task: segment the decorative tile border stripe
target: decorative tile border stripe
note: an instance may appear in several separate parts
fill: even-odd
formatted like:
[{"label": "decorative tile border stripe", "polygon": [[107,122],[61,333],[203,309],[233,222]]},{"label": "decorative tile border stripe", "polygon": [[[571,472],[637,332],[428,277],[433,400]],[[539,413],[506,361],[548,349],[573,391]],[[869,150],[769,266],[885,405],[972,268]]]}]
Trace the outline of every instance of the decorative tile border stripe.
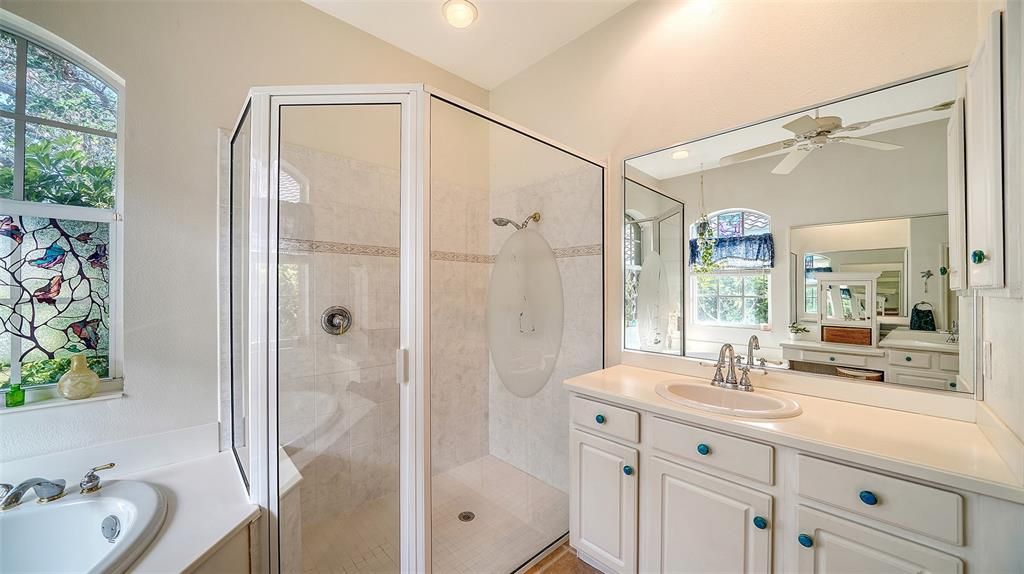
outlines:
[{"label": "decorative tile border stripe", "polygon": [[[400,250],[395,247],[343,243],[282,238],[279,245],[282,251],[297,252],[331,253],[387,257],[396,257],[400,256]],[[453,262],[490,264],[494,263],[496,256],[483,254],[442,251],[431,251],[431,260]],[[589,256],[600,256],[604,251],[600,244],[576,246],[553,249],[554,257],[563,258]]]},{"label": "decorative tile border stripe", "polygon": [[491,255],[442,251],[431,251],[431,260],[452,262],[475,263],[480,263],[489,264],[494,262],[495,256]]},{"label": "decorative tile border stripe", "polygon": [[601,255],[603,252],[603,247],[599,244],[592,245],[576,246],[561,248],[552,249],[556,258],[588,256]]}]

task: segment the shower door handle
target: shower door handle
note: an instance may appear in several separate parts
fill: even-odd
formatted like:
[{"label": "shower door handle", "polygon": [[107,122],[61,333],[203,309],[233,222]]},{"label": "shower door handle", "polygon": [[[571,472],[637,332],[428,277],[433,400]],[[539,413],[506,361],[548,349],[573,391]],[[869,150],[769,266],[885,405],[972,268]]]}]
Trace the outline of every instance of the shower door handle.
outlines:
[{"label": "shower door handle", "polygon": [[406,349],[402,348],[398,348],[396,352],[396,381],[399,385],[408,382],[408,353]]}]

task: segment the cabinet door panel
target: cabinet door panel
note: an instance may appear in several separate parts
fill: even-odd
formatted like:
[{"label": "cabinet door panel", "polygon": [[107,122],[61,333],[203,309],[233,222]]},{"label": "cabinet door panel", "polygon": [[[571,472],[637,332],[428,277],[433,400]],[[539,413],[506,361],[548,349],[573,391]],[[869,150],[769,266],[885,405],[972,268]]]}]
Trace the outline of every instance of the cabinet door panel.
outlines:
[{"label": "cabinet door panel", "polygon": [[[812,545],[808,547],[801,545],[798,556],[799,574],[860,574],[864,573],[887,574],[961,574],[964,565],[958,558],[906,540],[821,512],[800,505],[798,512],[799,532]],[[801,544],[794,539],[793,544]]]},{"label": "cabinet door panel", "polygon": [[636,573],[637,507],[637,470],[638,454],[636,450],[574,429],[571,433],[572,441],[572,469],[573,495],[571,499],[571,542],[574,547],[600,561],[618,573]]},{"label": "cabinet door panel", "polygon": [[[1004,282],[1004,236],[1002,162],[1001,16],[995,11],[990,18],[989,27],[967,69],[966,90],[966,116],[967,256],[969,261],[968,286],[976,288],[1001,288]],[[980,257],[976,262],[972,257],[976,252]]]},{"label": "cabinet door panel", "polygon": [[[758,573],[770,571],[772,502],[771,496],[652,456],[645,464],[644,547],[642,571],[670,573]],[[762,529],[755,527],[755,517],[763,518]]]}]

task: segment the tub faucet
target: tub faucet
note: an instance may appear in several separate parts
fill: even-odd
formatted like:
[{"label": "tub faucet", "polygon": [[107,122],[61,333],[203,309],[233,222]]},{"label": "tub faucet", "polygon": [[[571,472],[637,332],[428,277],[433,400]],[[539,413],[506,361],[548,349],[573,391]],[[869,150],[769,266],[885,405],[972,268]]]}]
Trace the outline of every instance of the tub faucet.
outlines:
[{"label": "tub faucet", "polygon": [[747,353],[746,358],[746,362],[741,368],[741,376],[738,384],[736,388],[745,391],[754,391],[749,376],[750,370],[755,366],[754,351],[760,349],[758,336],[752,334],[748,341]]},{"label": "tub faucet", "polygon": [[12,488],[8,484],[0,488],[4,493],[0,501],[0,511],[8,510],[19,505],[23,497],[30,489],[34,490],[39,502],[46,503],[64,497],[66,481],[62,479],[52,481],[38,477],[26,480]]},{"label": "tub faucet", "polygon": [[[731,344],[726,343],[722,345],[716,367],[716,371],[711,383],[714,386],[731,389],[735,389],[738,385],[735,367],[736,359],[734,348]],[[725,358],[727,353],[728,355],[728,367],[727,374],[723,377],[722,369],[725,364]]]}]

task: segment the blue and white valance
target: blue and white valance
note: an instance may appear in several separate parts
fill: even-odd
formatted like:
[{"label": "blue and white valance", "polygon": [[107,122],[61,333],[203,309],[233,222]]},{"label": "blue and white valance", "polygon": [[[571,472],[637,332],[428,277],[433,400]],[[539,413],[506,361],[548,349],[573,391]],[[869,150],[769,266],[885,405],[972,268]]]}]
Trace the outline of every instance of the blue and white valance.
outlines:
[{"label": "blue and white valance", "polygon": [[[714,245],[712,253],[712,262],[730,268],[755,269],[765,269],[774,267],[775,251],[773,237],[769,232],[750,236],[717,238],[713,239]],[[689,239],[689,265],[694,267],[699,256],[699,251],[697,239]]]}]

